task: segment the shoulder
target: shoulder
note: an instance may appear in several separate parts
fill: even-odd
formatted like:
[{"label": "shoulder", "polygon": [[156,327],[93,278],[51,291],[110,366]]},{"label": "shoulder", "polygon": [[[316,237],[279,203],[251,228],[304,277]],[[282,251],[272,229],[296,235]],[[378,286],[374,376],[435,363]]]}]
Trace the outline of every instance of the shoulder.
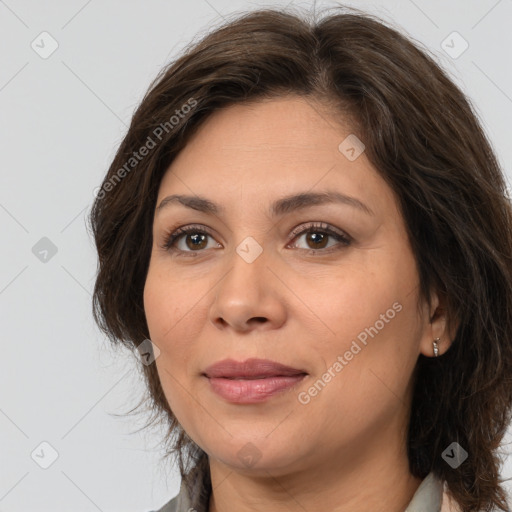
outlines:
[{"label": "shoulder", "polygon": [[461,508],[460,507],[451,496],[447,491],[447,488],[445,484],[444,488],[442,500],[442,505],[441,512],[461,512]]},{"label": "shoulder", "polygon": [[452,496],[449,491],[448,486],[446,480],[443,483],[443,488],[442,507],[440,512],[463,512],[462,509]]}]

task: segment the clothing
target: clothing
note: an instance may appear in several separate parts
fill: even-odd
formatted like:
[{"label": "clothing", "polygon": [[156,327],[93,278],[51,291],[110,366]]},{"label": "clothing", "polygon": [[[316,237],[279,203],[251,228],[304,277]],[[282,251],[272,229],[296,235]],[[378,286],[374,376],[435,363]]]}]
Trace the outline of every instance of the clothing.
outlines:
[{"label": "clothing", "polygon": [[[442,481],[440,480],[431,472],[422,481],[405,511],[403,512],[460,512],[460,508],[455,503],[449,499]],[[178,495],[172,499],[155,512],[208,512],[208,499],[202,499],[198,498],[203,484],[204,475],[199,474],[193,485],[193,490],[190,496],[183,482]]]}]

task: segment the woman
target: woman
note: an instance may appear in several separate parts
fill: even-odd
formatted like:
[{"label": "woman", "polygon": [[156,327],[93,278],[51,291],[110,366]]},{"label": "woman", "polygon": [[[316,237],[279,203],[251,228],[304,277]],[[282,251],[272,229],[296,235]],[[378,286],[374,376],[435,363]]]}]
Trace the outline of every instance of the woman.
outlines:
[{"label": "woman", "polygon": [[181,492],[159,511],[362,511],[411,512],[509,510],[500,480],[499,445],[510,422],[512,395],[512,214],[502,171],[468,100],[427,53],[380,20],[359,11],[334,13],[313,23],[289,12],[262,10],[236,18],[204,38],[158,76],[138,108],[92,207],[91,222],[100,261],[94,296],[94,318],[111,339],[139,349],[153,411],[168,424],[168,455],[177,453],[182,480]]}]

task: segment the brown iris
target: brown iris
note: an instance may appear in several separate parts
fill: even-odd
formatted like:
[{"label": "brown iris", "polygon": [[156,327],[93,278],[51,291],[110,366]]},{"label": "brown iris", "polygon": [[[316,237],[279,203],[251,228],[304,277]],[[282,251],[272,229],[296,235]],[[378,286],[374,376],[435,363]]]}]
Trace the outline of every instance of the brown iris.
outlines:
[{"label": "brown iris", "polygon": [[[186,236],[186,243],[188,248],[191,249],[200,249],[204,248],[207,244],[207,235],[205,234],[190,234]],[[192,245],[188,244],[189,240],[193,241]],[[205,245],[200,245],[203,244]]]},{"label": "brown iris", "polygon": [[[329,235],[316,232],[310,232],[306,234],[306,238],[308,242],[312,241],[316,244],[322,244],[322,243],[327,241]],[[315,249],[316,248],[323,248],[325,247],[325,243],[322,245],[316,245]]]}]

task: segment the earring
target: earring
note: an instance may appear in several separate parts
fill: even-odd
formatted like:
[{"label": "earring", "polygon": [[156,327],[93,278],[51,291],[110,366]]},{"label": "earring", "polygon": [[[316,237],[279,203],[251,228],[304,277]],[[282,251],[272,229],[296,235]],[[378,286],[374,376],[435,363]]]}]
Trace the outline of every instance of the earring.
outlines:
[{"label": "earring", "polygon": [[437,357],[438,357],[439,353],[438,342],[440,343],[440,338],[435,338],[433,341],[433,346],[434,356]]}]

